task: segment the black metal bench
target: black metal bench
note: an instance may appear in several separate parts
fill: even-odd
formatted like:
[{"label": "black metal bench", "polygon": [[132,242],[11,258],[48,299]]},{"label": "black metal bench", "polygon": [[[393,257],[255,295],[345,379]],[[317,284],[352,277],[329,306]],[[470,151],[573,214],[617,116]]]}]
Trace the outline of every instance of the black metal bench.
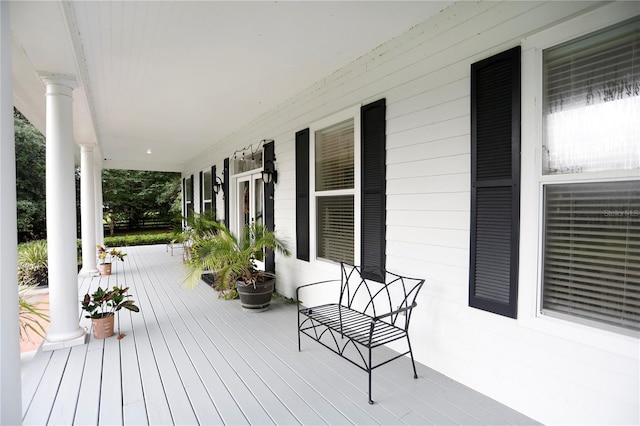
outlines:
[{"label": "black metal bench", "polygon": [[[408,332],[413,307],[417,305],[416,298],[424,283],[423,279],[409,278],[378,269],[363,268],[341,263],[341,280],[323,281],[300,286],[296,291],[297,300],[301,304],[301,293],[313,286],[335,284],[340,283],[338,302],[309,307],[303,307],[298,310],[298,350],[302,350],[300,338],[302,333],[326,347],[368,373],[368,388],[369,404],[374,403],[371,396],[372,370],[408,354],[411,358],[415,379],[417,375]],[[373,349],[405,338],[407,351],[374,360],[372,356]],[[366,278],[371,276],[384,277],[385,282],[379,282]]]}]

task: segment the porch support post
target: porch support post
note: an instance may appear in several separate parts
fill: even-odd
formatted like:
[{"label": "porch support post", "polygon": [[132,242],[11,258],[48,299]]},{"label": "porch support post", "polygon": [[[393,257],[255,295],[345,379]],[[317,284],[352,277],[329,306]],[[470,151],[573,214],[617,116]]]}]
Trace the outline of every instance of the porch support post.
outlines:
[{"label": "porch support post", "polygon": [[73,77],[50,74],[40,74],[46,86],[46,204],[48,255],[48,279],[49,287],[50,327],[42,347],[43,351],[84,344],[86,335],[85,330],[79,326],[79,307],[76,233],[77,235],[74,163],[74,148],[72,114],[72,91],[75,86]]},{"label": "porch support post", "polygon": [[94,148],[90,145],[81,145],[81,166],[80,186],[81,224],[82,256],[83,267],[79,274],[86,275],[98,275],[98,270],[96,264],[96,218],[95,209],[96,203],[94,179],[95,178],[94,167]]},{"label": "porch support post", "polygon": [[94,180],[95,202],[95,218],[96,244],[104,245],[104,236],[103,213],[103,204],[102,171],[101,162],[96,161],[94,169]]},{"label": "porch support post", "polygon": [[11,53],[11,38],[9,9],[10,3],[2,1],[0,5],[0,372],[0,425],[21,424],[22,410],[21,393],[19,329],[18,316],[17,261],[16,179],[14,133],[12,78]]}]

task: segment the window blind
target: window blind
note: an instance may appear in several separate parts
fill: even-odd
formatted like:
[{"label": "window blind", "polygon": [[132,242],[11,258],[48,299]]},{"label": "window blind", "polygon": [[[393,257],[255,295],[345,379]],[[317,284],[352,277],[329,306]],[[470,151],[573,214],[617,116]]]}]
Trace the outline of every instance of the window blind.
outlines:
[{"label": "window blind", "polygon": [[317,256],[321,258],[332,260],[339,262],[342,261],[353,264],[354,262],[354,198],[351,194],[346,196],[339,196],[317,197]]},{"label": "window blind", "polygon": [[545,115],[544,174],[573,173],[640,168],[640,110],[640,17],[549,49],[544,50],[544,111]]},{"label": "window blind", "polygon": [[546,185],[544,191],[545,219],[543,312],[565,314],[633,330],[640,330],[640,181],[585,183]]},{"label": "window blind", "polygon": [[322,191],[348,189],[354,188],[354,124],[352,119],[315,132],[315,155],[316,191]]}]

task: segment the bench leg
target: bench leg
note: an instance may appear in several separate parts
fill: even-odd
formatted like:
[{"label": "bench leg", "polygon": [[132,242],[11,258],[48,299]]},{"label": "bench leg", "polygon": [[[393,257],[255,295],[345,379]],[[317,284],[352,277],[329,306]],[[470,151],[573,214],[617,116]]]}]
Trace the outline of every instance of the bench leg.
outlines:
[{"label": "bench leg", "polygon": [[407,340],[409,349],[409,353],[411,358],[414,374],[414,378],[417,379],[418,377],[417,373],[411,345],[410,340],[408,334],[407,335]]},{"label": "bench leg", "polygon": [[298,350],[300,353],[301,349],[301,345],[300,328],[300,313],[299,308],[300,310],[300,305],[298,304],[297,320],[298,326]]},{"label": "bench leg", "polygon": [[372,391],[372,351],[370,346],[369,348],[369,355],[368,376],[368,392],[369,404],[373,404],[374,402],[372,399],[371,395]]}]

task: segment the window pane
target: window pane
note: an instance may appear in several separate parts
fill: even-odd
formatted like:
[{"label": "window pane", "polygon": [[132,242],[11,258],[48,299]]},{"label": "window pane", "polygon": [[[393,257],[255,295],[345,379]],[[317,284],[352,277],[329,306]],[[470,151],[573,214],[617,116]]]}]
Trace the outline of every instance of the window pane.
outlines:
[{"label": "window pane", "polygon": [[544,174],[576,173],[607,170],[640,169],[640,75],[640,18],[625,23],[558,46],[544,51],[544,83],[545,133],[543,170]]},{"label": "window pane", "polygon": [[234,173],[236,174],[245,172],[257,169],[262,168],[262,158],[263,154],[262,150],[251,153],[249,153],[233,160],[234,166]]},{"label": "window pane", "polygon": [[354,187],[354,124],[353,119],[341,123],[315,132],[315,155],[316,191],[351,189]]},{"label": "window pane", "polygon": [[336,261],[342,261],[353,264],[354,260],[354,197],[350,195],[348,196],[317,197],[317,257]]},{"label": "window pane", "polygon": [[212,198],[212,192],[211,171],[207,171],[203,173],[203,199],[206,200],[211,200]]},{"label": "window pane", "polygon": [[564,314],[640,331],[640,181],[625,182],[585,183],[550,185],[545,186],[545,237],[543,310]]},{"label": "window pane", "polygon": [[187,203],[191,203],[193,200],[192,201],[193,187],[193,183],[191,178],[187,178],[185,182],[186,182],[185,188],[186,192],[185,196],[186,200]]}]

